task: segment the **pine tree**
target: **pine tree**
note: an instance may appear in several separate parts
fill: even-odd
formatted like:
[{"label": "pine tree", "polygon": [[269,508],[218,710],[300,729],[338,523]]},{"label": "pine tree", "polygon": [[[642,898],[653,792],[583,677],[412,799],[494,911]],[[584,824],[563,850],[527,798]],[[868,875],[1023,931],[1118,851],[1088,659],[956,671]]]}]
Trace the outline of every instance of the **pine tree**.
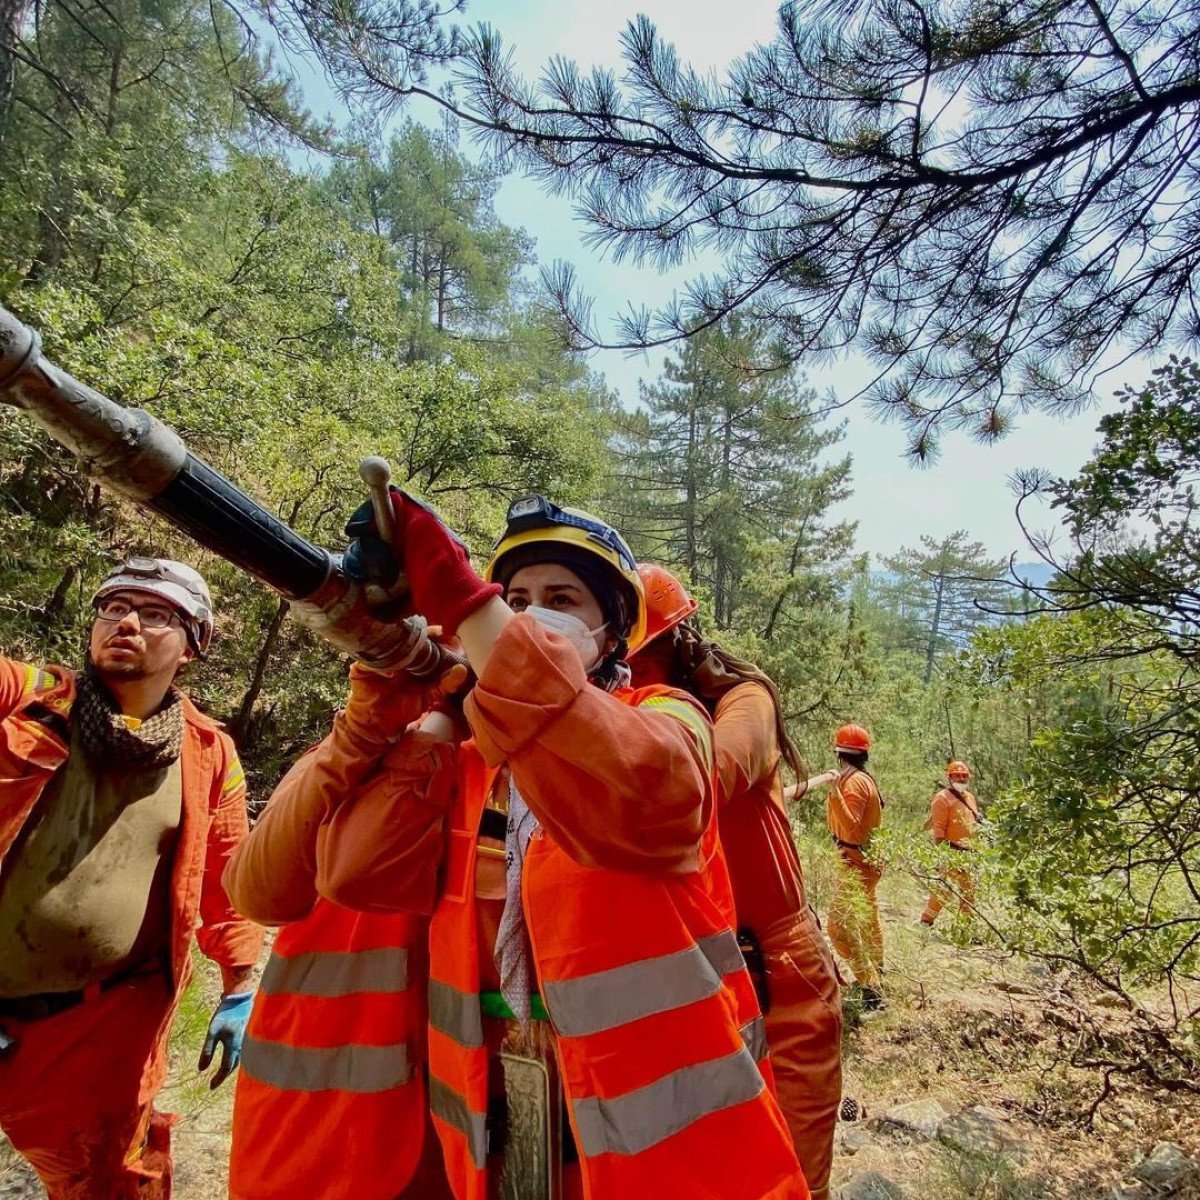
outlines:
[{"label": "pine tree", "polygon": [[989,614],[1002,604],[1007,590],[1002,578],[1008,567],[1006,560],[990,560],[982,543],[970,541],[966,531],[959,530],[940,540],[922,535],[919,548],[902,548],[897,555],[883,559],[885,567],[896,576],[890,588],[895,605],[904,616],[919,616],[924,660],[923,680],[927,684],[931,681],[938,655],[948,649],[962,646],[972,631],[992,618]]},{"label": "pine tree", "polygon": [[835,520],[829,511],[849,494],[850,458],[826,459],[844,436],[841,426],[825,427],[815,412],[816,398],[796,371],[763,372],[755,366],[763,357],[763,333],[735,319],[682,345],[657,382],[643,389],[643,408],[623,423],[613,457],[625,465],[614,483],[608,507],[631,532],[641,556],[678,570],[709,603],[718,639],[759,662],[781,683],[788,714],[822,722],[832,710],[831,688],[858,670],[860,644],[846,595],[855,564],[852,523]]}]

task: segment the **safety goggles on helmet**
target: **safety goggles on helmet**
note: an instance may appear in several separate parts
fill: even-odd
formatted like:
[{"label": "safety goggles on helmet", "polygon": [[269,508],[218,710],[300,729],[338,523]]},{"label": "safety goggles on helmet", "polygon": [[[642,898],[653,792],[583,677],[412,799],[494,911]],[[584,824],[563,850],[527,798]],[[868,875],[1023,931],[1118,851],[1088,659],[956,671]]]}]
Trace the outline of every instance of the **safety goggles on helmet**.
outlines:
[{"label": "safety goggles on helmet", "polygon": [[174,584],[185,589],[199,602],[207,605],[210,599],[208,589],[201,576],[194,570],[172,560],[135,556],[127,560],[116,574],[135,577],[144,580],[153,580]]},{"label": "safety goggles on helmet", "polygon": [[551,525],[559,525],[581,530],[588,536],[617,555],[623,569],[637,572],[637,563],[627,543],[613,527],[586,514],[563,509],[538,494],[521,497],[509,505],[506,521],[506,530],[497,547],[510,535]]}]

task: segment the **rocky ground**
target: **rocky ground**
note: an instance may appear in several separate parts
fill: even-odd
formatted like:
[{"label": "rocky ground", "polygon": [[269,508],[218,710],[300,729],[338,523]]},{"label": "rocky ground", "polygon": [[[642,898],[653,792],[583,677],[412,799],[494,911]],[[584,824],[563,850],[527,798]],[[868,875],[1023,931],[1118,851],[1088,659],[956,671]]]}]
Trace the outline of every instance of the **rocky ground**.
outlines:
[{"label": "rocky ground", "polygon": [[1200,1200],[1200,1108],[1192,1098],[1155,1093],[1115,1076],[1111,1093],[1093,1110],[1104,1089],[1100,1073],[1071,1066],[1082,1017],[1116,1040],[1128,1022],[1128,1012],[1078,979],[986,950],[953,946],[941,931],[930,932],[886,908],[889,1010],[847,1024],[845,1091],[867,1110],[862,1120],[838,1125],[834,1186],[837,1200],[1153,1200],[1157,1197]]},{"label": "rocky ground", "polygon": [[[847,1023],[845,1091],[866,1113],[838,1128],[833,1192],[839,1200],[1188,1200],[1200,1199],[1200,1107],[1186,1098],[1155,1094],[1118,1079],[1113,1093],[1091,1114],[1103,1084],[1098,1072],[1070,1067],[1068,1053],[1077,1015],[1082,1011],[1118,1030],[1124,1014],[1074,980],[982,950],[958,948],[937,932],[930,934],[907,919],[911,896],[884,912],[888,941],[888,1011]],[[173,1035],[171,1077],[162,1105],[182,1115],[175,1133],[177,1200],[224,1200],[233,1086],[212,1093],[195,1072],[195,1060],[218,988],[213,972],[203,969]],[[30,1200],[44,1196],[35,1178],[0,1145],[0,1200]]]}]

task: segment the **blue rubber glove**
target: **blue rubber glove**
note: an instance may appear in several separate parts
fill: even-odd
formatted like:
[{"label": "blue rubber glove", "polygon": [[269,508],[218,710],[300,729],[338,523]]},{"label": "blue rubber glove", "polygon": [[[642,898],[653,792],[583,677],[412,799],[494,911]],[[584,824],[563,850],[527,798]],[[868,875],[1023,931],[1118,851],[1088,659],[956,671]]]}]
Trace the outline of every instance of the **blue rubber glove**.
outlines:
[{"label": "blue rubber glove", "polygon": [[342,559],[342,571],[348,578],[360,582],[377,584],[384,590],[394,588],[401,570],[392,549],[377,532],[373,504],[369,499],[357,508],[345,526],[345,534],[352,539]]},{"label": "blue rubber glove", "polygon": [[222,1048],[222,1057],[220,1065],[210,1081],[210,1088],[215,1089],[236,1069],[239,1064],[245,1034],[252,1007],[253,992],[231,993],[223,997],[209,1022],[207,1033],[197,1068],[202,1072],[210,1066],[218,1043]]}]

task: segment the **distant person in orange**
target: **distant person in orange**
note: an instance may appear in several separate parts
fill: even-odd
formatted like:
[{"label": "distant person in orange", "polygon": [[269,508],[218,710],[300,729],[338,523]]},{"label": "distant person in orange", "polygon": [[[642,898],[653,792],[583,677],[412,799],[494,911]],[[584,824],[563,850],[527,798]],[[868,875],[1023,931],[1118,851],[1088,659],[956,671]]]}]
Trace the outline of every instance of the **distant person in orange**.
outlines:
[{"label": "distant person in orange", "polygon": [[803,873],[782,799],[781,767],[784,763],[801,778],[807,773],[784,727],[776,686],[758,668],[702,638],[694,617],[698,606],[677,578],[660,566],[639,566],[646,594],[647,628],[645,641],[629,659],[635,687],[658,684],[682,688],[702,702],[713,719],[718,778],[718,825],[731,877],[740,940],[760,988],[766,1035],[780,1103],[814,1200],[827,1198],[841,1083],[841,1014],[836,973],[818,922],[806,898]]},{"label": "distant person in orange", "polygon": [[[980,815],[976,799],[968,789],[970,770],[965,762],[955,759],[947,768],[948,786],[933,795],[928,825],[936,845],[944,845],[964,856],[974,850],[970,843],[979,823]],[[975,880],[970,870],[964,865],[948,867],[943,874],[944,880],[958,897],[959,915],[969,915],[973,910]],[[929,897],[921,917],[922,924],[932,926],[947,899],[947,889],[935,889]]]},{"label": "distant person in orange", "polygon": [[882,803],[876,782],[866,769],[871,743],[869,732],[859,724],[845,724],[836,733],[835,750],[841,769],[828,794],[826,803],[827,823],[841,860],[829,913],[828,932],[835,949],[849,963],[856,979],[851,993],[865,1011],[884,1007],[881,980],[883,965],[883,942],[876,892],[882,869],[868,858],[871,835],[882,823]]}]

